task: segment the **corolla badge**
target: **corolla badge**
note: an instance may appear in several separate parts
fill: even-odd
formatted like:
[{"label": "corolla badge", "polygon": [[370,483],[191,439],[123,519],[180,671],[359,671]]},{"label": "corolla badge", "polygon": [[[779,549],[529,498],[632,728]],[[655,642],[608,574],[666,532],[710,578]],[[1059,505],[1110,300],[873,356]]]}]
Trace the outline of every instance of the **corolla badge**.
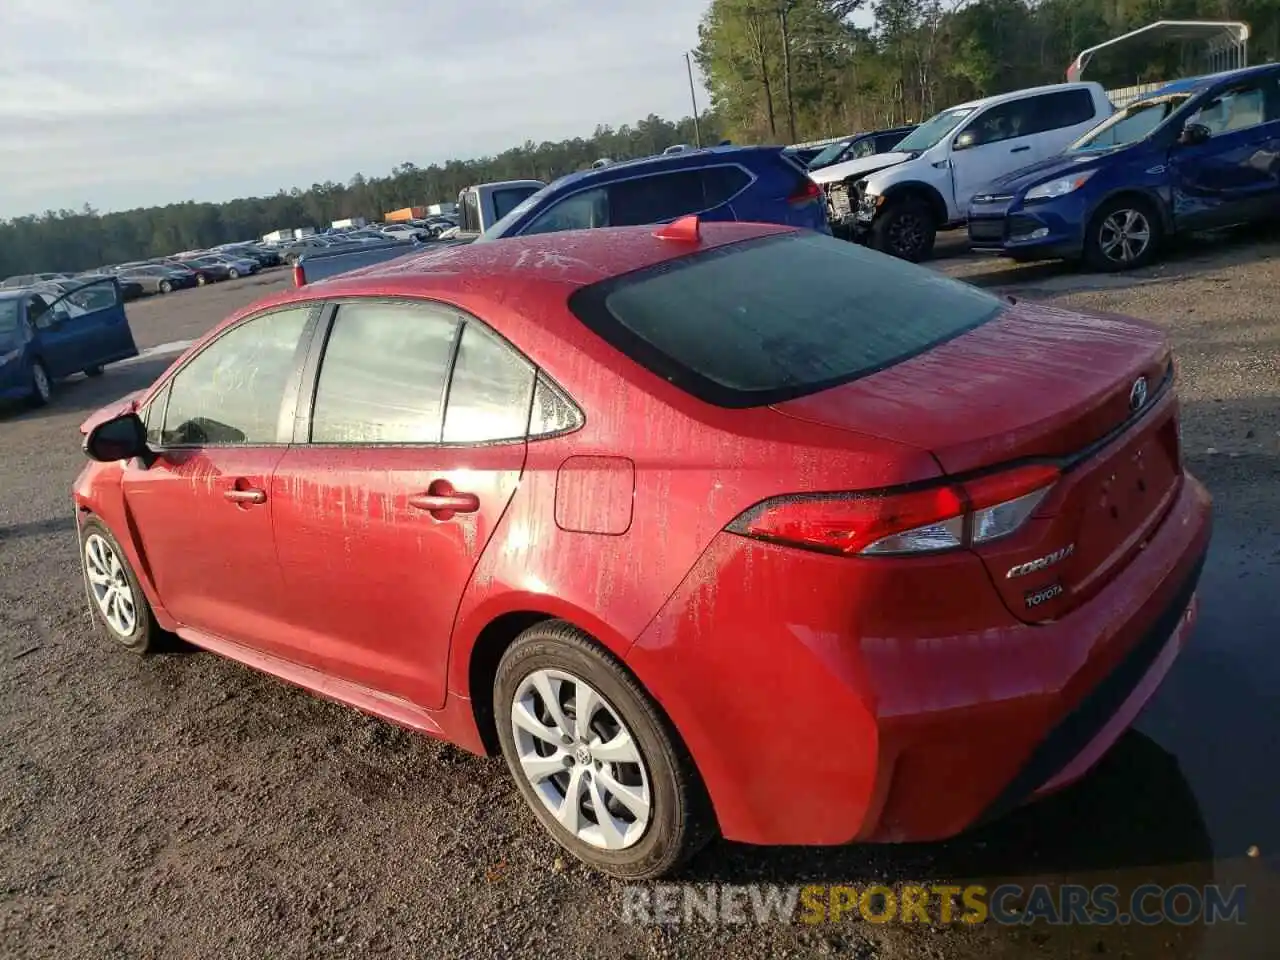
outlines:
[{"label": "corolla badge", "polygon": [[1074,554],[1075,543],[1071,543],[1064,547],[1040,558],[1012,567],[1006,574],[1006,579],[1013,579],[1043,570],[1055,565]]},{"label": "corolla badge", "polygon": [[1140,376],[1132,385],[1129,396],[1129,404],[1131,412],[1135,412],[1141,409],[1147,403],[1149,394],[1148,382],[1146,376]]}]

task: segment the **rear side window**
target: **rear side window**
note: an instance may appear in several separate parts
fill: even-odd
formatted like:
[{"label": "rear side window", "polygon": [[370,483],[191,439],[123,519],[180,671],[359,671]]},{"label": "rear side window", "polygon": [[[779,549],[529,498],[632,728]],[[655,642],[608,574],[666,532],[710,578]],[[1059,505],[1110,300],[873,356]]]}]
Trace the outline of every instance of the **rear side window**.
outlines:
[{"label": "rear side window", "polygon": [[613,226],[644,225],[676,218],[705,210],[708,206],[704,191],[702,170],[685,170],[621,181],[610,186],[610,217]]},{"label": "rear side window", "polygon": [[702,175],[706,208],[715,207],[728,201],[747,187],[751,181],[751,176],[739,166],[718,166],[704,169]]},{"label": "rear side window", "polygon": [[1040,95],[1027,100],[1030,125],[1028,133],[1040,133],[1075,126],[1094,119],[1096,111],[1092,95],[1086,89],[1074,89]]},{"label": "rear side window", "polygon": [[583,288],[570,297],[570,308],[587,326],[643,366],[696,397],[723,407],[746,407],[769,404],[813,393],[894,365],[984,323],[1000,312],[1004,303],[992,295],[924,269],[821,234],[800,232],[719,247]]}]

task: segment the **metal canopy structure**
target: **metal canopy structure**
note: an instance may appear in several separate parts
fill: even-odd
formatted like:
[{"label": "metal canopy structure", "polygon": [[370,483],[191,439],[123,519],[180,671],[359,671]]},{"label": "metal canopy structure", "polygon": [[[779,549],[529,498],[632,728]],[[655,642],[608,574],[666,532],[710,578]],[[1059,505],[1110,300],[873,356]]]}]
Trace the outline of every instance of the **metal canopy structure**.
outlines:
[{"label": "metal canopy structure", "polygon": [[1067,70],[1067,81],[1078,81],[1096,53],[1123,45],[1177,41],[1190,42],[1203,42],[1206,47],[1207,72],[1212,73],[1248,66],[1247,49],[1250,29],[1247,23],[1236,21],[1159,21],[1084,50],[1076,58]]}]

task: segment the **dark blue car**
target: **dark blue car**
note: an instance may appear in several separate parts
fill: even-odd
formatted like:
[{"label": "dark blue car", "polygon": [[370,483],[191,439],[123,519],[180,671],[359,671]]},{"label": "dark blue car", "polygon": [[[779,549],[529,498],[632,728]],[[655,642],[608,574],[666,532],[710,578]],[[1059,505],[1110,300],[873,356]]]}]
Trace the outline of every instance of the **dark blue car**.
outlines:
[{"label": "dark blue car", "polygon": [[477,242],[516,236],[610,226],[638,225],[667,222],[693,213],[708,221],[745,221],[778,223],[829,233],[824,196],[801,165],[784,154],[781,147],[726,147],[695,150],[619,163],[562,177],[529,197],[484,233]]},{"label": "dark blue car", "polygon": [[1175,233],[1216,228],[1280,216],[1280,64],[1269,65],[1173,82],[1125,107],[1061,153],[992,182],[976,193],[968,213],[969,236],[973,247],[998,250],[1017,259],[1081,258],[1096,270],[1111,271],[1139,267],[1155,259],[1163,242]]},{"label": "dark blue car", "polygon": [[138,355],[124,309],[119,284],[112,276],[77,285],[64,292],[54,289],[0,289],[0,400],[29,400],[41,406],[50,400],[53,382],[78,371],[94,377],[102,373],[103,365]]}]

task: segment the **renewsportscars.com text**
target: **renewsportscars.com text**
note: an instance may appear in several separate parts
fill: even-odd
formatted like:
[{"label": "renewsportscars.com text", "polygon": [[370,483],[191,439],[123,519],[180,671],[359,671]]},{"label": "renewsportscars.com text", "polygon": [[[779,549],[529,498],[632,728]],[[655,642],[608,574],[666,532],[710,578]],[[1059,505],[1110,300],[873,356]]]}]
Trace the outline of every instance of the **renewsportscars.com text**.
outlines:
[{"label": "renewsportscars.com text", "polygon": [[790,886],[756,885],[658,885],[624,887],[622,909],[624,922],[636,924],[719,923],[736,924],[799,923],[815,925],[859,920],[872,923],[969,924],[1128,925],[1245,923],[1246,887],[1145,884],[1123,893],[1116,885],[1001,885],[993,888],[977,885],[822,885]]}]

